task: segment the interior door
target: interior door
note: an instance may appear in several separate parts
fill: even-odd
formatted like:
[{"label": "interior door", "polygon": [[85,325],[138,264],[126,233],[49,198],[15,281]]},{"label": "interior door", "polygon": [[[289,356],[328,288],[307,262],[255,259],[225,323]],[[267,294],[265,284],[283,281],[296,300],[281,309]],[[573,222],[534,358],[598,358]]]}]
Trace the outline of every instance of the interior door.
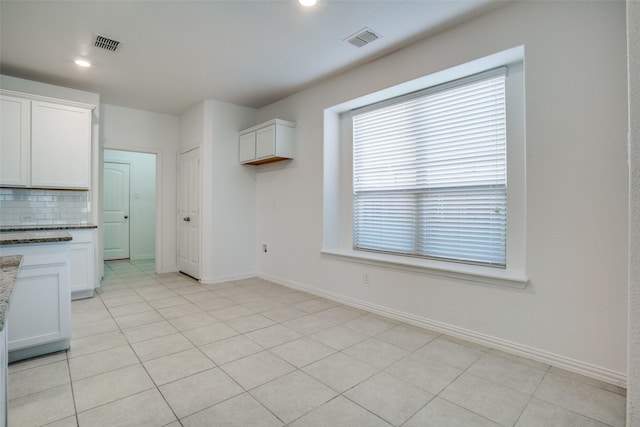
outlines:
[{"label": "interior door", "polygon": [[130,233],[129,225],[130,205],[129,193],[130,191],[130,165],[124,163],[104,162],[104,198],[103,202],[104,212],[104,260],[124,259],[128,259],[130,255],[129,251],[130,243],[129,239]]},{"label": "interior door", "polygon": [[199,149],[195,149],[179,155],[178,176],[178,215],[177,219],[178,237],[178,270],[200,280],[200,223],[199,219],[200,197],[200,158]]}]

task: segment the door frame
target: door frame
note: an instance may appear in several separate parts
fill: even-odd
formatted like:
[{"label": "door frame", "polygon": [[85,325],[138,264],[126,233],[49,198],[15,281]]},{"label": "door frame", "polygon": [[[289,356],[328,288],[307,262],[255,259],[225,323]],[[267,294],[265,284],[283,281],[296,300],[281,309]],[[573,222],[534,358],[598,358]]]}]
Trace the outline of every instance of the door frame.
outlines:
[{"label": "door frame", "polygon": [[103,268],[104,264],[103,239],[101,234],[103,231],[103,185],[104,153],[104,149],[150,154],[156,154],[156,196],[155,229],[155,272],[163,272],[162,265],[164,245],[162,232],[163,216],[162,206],[164,201],[163,190],[163,153],[160,149],[156,149],[147,147],[129,146],[123,146],[116,144],[106,144],[101,147],[100,154],[99,165],[100,169],[99,173],[100,179],[100,197],[98,210],[100,227],[99,228],[99,242],[97,246],[99,253],[100,276],[104,277],[104,272]]}]

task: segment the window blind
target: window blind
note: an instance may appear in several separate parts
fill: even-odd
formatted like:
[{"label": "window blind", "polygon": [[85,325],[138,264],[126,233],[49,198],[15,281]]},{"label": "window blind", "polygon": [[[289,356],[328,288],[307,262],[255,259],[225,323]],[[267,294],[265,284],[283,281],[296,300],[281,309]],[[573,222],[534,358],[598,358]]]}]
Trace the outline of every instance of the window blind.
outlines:
[{"label": "window blind", "polygon": [[507,214],[505,86],[506,69],[499,69],[353,111],[353,247],[357,249],[480,264],[501,267],[506,267],[506,230]]}]

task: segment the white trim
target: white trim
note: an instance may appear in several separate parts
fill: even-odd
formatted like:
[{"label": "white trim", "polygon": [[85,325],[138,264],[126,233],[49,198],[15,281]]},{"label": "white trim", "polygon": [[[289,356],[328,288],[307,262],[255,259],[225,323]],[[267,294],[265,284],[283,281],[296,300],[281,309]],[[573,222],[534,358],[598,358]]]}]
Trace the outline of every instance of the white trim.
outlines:
[{"label": "white trim", "polygon": [[259,274],[258,277],[280,284],[284,286],[316,295],[347,305],[401,321],[410,324],[463,339],[475,343],[527,358],[618,386],[626,388],[627,376],[623,373],[614,371],[560,355],[466,329],[385,307],[335,293],[322,290],[302,284],[267,274]]},{"label": "white trim", "polygon": [[503,269],[466,264],[424,259],[361,251],[334,249],[323,249],[321,255],[340,260],[370,265],[378,267],[405,271],[439,277],[445,277],[468,282],[489,285],[504,286],[522,289],[527,288],[528,278],[522,273]]},{"label": "white trim", "polygon": [[[324,110],[323,175],[323,255],[339,259],[435,276],[451,278],[471,283],[525,289],[528,283],[526,272],[526,176],[524,90],[524,46],[518,46],[507,50],[375,92],[331,107]],[[353,250],[353,176],[351,142],[351,126],[350,111],[371,104],[473,75],[507,65],[509,77],[506,81],[507,111],[508,119],[507,130],[507,213],[507,269],[502,269],[451,262],[371,253]]]},{"label": "white trim", "polygon": [[62,99],[43,96],[27,93],[20,92],[4,89],[0,89],[0,95],[13,96],[33,101],[52,102],[59,104],[80,108],[83,108],[92,110],[96,109],[96,105],[83,103]]},{"label": "white trim", "polygon": [[138,255],[134,257],[130,257],[131,260],[134,261],[144,260],[153,259],[155,255],[151,253],[152,254],[144,254]]},{"label": "white trim", "polygon": [[210,277],[204,277],[200,279],[201,284],[216,284],[236,280],[241,280],[250,278],[258,276],[256,272],[248,272],[244,273],[229,275]]}]

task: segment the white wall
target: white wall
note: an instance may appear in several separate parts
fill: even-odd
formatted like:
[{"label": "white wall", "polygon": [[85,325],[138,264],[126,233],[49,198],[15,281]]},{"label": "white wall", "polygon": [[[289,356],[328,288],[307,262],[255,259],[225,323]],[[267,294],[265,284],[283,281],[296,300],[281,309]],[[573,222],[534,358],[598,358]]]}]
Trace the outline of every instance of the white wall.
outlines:
[{"label": "white wall", "polygon": [[[203,206],[203,214],[208,212],[207,217],[211,218],[211,241],[209,262],[203,264],[203,282],[216,282],[255,275],[257,246],[256,241],[256,182],[255,167],[240,164],[238,158],[238,132],[256,124],[256,110],[218,101],[206,101],[206,118],[211,122],[210,133],[211,149],[209,154],[211,162],[211,173],[207,179],[211,186],[205,194]],[[203,156],[207,156],[207,150],[203,150]]]},{"label": "white wall", "polygon": [[[293,162],[262,165],[257,170],[257,243],[269,244],[269,252],[258,255],[258,272],[268,278],[322,293],[541,360],[624,386],[626,376],[628,183],[626,169],[626,115],[625,10],[623,2],[516,2],[436,35],[386,57],[316,85],[259,111],[259,122],[276,117],[296,121],[297,156]],[[525,47],[527,216],[526,271],[531,284],[524,290],[479,285],[404,271],[371,267],[322,257],[323,131],[323,110],[348,100],[520,45]],[[365,286],[360,281],[365,268],[370,272],[371,284]]]},{"label": "white wall", "polygon": [[627,1],[627,37],[629,96],[629,130],[630,164],[630,234],[629,275],[630,279],[629,294],[628,388],[627,393],[627,427],[640,427],[640,2],[634,1]]},{"label": "white wall", "polygon": [[180,153],[199,147],[201,163],[201,281],[205,284],[252,276],[256,274],[255,253],[255,169],[238,164],[238,131],[255,125],[256,111],[253,109],[213,100],[205,100],[183,114],[180,119]]},{"label": "white wall", "polygon": [[155,220],[156,198],[156,154],[142,153],[105,149],[104,154],[104,162],[113,161],[128,164],[130,169],[130,211],[129,215],[130,237],[130,260],[151,259],[155,257]]},{"label": "white wall", "polygon": [[[152,153],[156,154],[157,192],[156,229],[156,269],[159,273],[176,271],[176,162],[179,138],[179,118],[175,116],[150,112],[103,104],[102,109],[102,135],[101,142],[104,148],[129,151]],[[102,164],[100,164],[100,175],[102,172]]]},{"label": "white wall", "polygon": [[202,146],[204,135],[204,102],[198,104],[182,114],[179,119],[179,153],[183,153]]}]

